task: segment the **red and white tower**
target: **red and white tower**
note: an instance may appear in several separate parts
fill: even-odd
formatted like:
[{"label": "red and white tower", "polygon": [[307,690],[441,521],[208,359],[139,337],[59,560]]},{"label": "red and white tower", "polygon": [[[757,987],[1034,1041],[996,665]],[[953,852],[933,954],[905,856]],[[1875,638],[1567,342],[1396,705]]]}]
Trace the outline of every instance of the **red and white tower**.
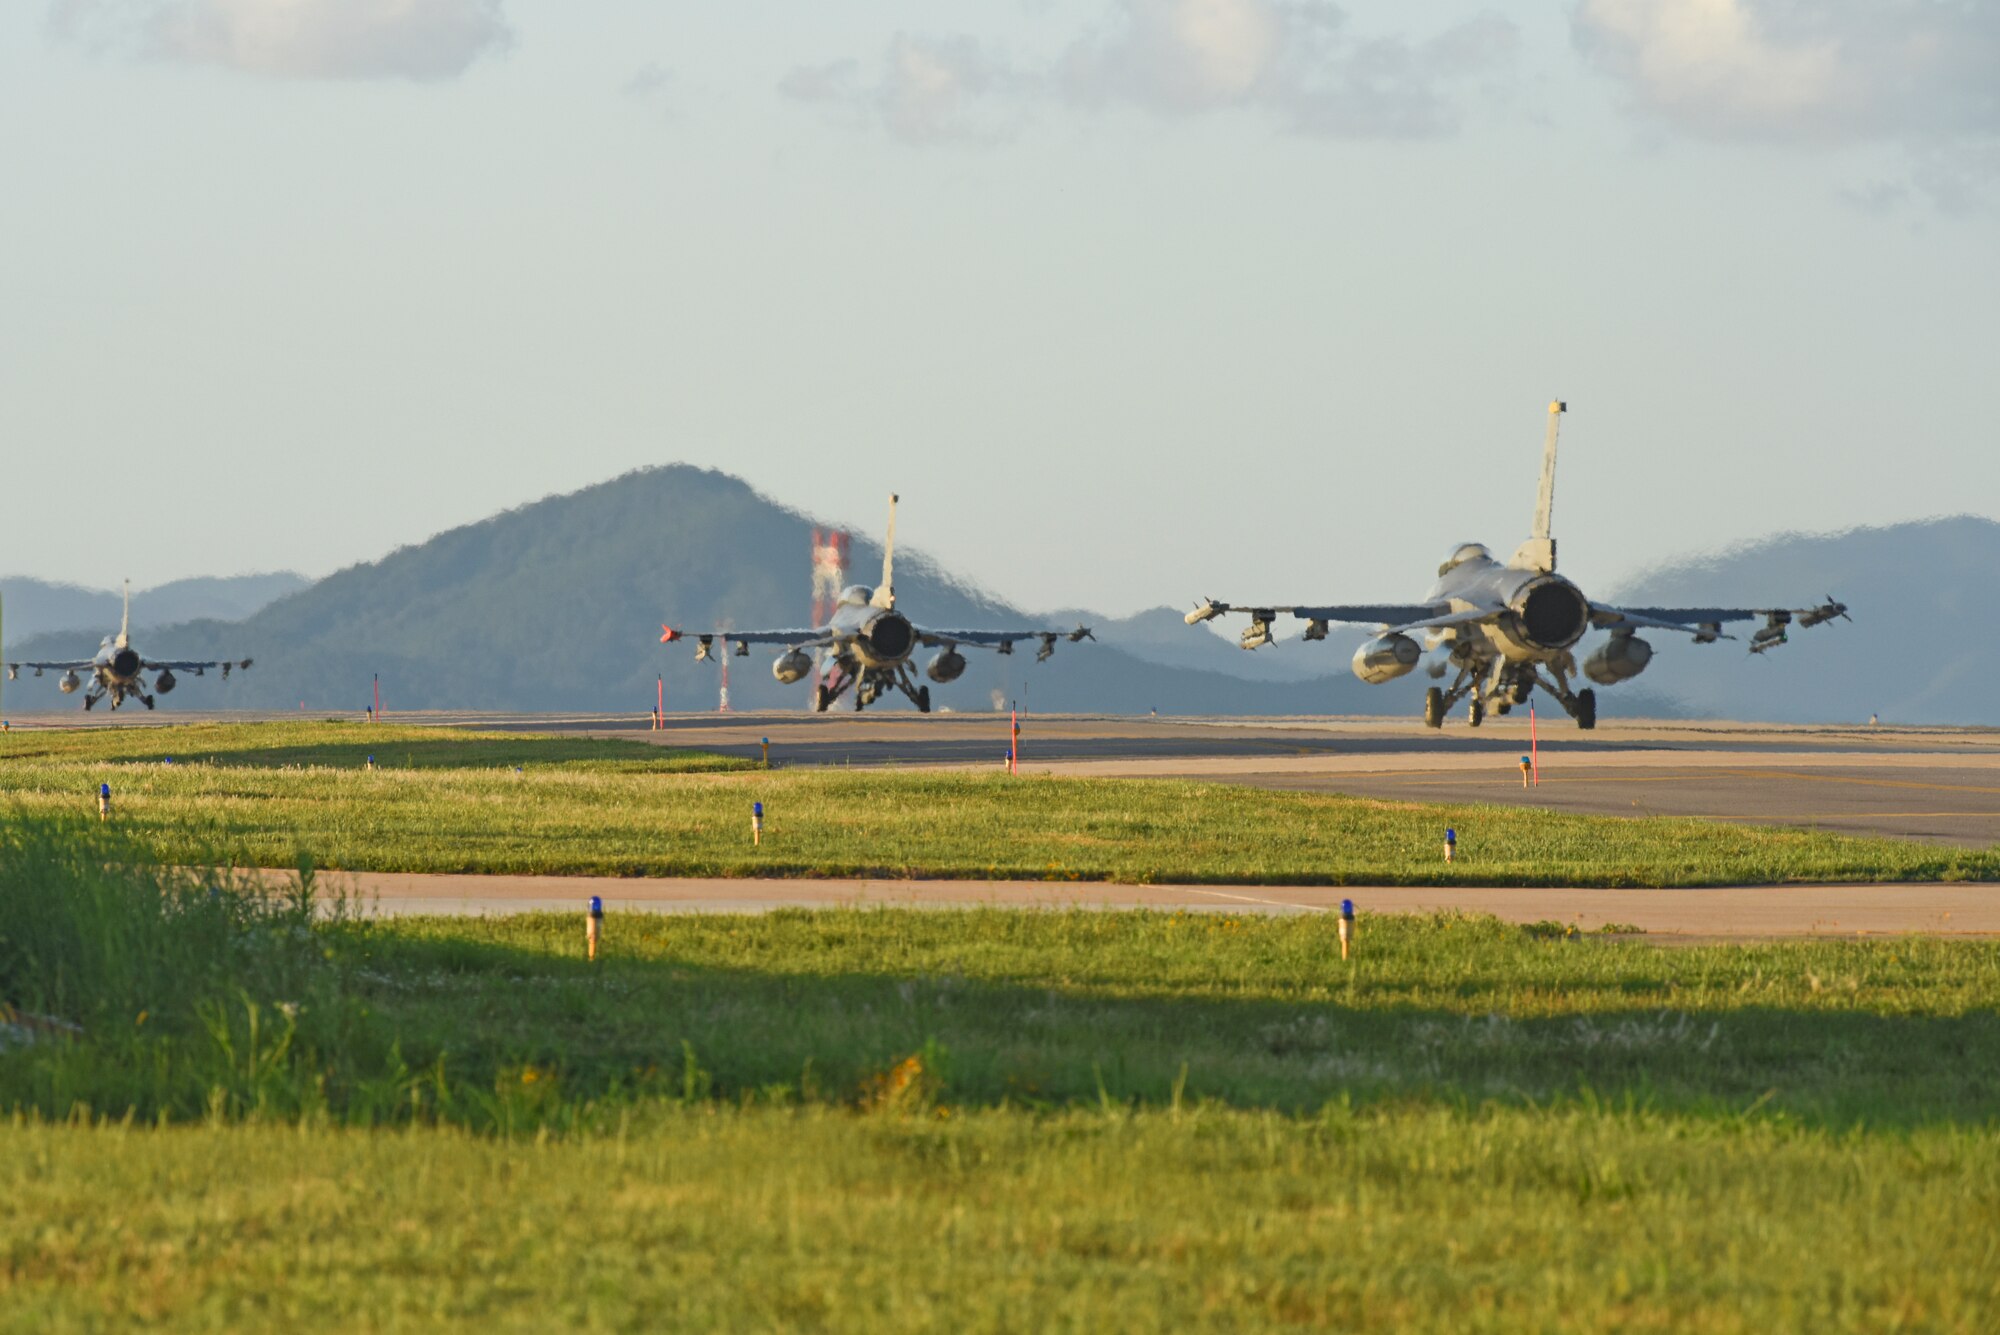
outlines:
[{"label": "red and white tower", "polygon": [[843,531],[814,529],[812,535],[811,563],[812,579],[812,624],[816,628],[826,625],[837,605],[840,592],[845,587],[850,535]]},{"label": "red and white tower", "polygon": [[[836,530],[822,530],[815,528],[812,533],[811,562],[812,590],[812,626],[816,629],[827,625],[831,619],[846,581],[850,538],[847,532]],[[828,667],[824,680],[816,673],[811,678],[815,695],[823,684],[829,683],[836,669]],[[811,708],[816,700],[808,703]]]}]

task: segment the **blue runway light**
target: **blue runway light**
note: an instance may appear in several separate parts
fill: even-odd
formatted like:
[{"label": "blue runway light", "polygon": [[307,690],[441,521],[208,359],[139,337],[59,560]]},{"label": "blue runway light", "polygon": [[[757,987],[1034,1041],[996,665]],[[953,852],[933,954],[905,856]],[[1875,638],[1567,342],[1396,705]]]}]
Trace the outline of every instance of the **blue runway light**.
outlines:
[{"label": "blue runway light", "polygon": [[1352,899],[1342,899],[1340,909],[1340,917],[1338,923],[1338,937],[1343,961],[1349,960],[1354,934],[1354,907]]},{"label": "blue runway light", "polygon": [[762,801],[753,802],[752,825],[753,845],[760,845],[764,811]]},{"label": "blue runway light", "polygon": [[592,896],[589,901],[589,913],[592,917],[601,918],[603,914],[603,904],[601,896]]},{"label": "blue runway light", "polygon": [[1355,917],[1354,902],[1350,899],[1343,899],[1341,903],[1341,915],[1343,919],[1351,920]]},{"label": "blue runway light", "polygon": [[1454,860],[1456,839],[1455,829],[1448,827],[1445,832],[1444,859],[1448,864]]},{"label": "blue runway light", "polygon": [[603,906],[601,896],[591,896],[588,903],[586,933],[587,959],[593,961],[597,960],[601,937],[603,913]]}]

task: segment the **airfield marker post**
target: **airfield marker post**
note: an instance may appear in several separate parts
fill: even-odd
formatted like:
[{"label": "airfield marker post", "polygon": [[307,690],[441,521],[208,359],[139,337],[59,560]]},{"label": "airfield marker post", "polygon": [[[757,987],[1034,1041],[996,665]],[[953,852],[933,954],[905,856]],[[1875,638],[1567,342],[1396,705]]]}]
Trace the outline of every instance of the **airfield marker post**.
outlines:
[{"label": "airfield marker post", "polygon": [[1525,791],[1530,785],[1530,778],[1532,765],[1531,756],[1523,754],[1520,758],[1519,764],[1522,780],[1522,785]]},{"label": "airfield marker post", "polygon": [[602,930],[603,906],[601,896],[592,896],[588,901],[586,938],[587,944],[587,958],[594,963],[598,956]]},{"label": "airfield marker post", "polygon": [[1342,961],[1347,961],[1350,956],[1350,951],[1354,930],[1354,905],[1352,899],[1343,899],[1341,903],[1338,930]]},{"label": "airfield marker post", "polygon": [[761,834],[763,822],[763,805],[761,801],[753,802],[752,823],[753,845],[761,846]]},{"label": "airfield marker post", "polygon": [[1018,705],[1010,710],[1010,745],[1008,753],[1008,773],[1018,774],[1019,741],[1021,732],[1018,713]]},{"label": "airfield marker post", "polygon": [[770,740],[767,735],[760,739],[762,751],[762,763],[764,768],[768,770],[770,767]]},{"label": "airfield marker post", "polygon": [[372,687],[373,691],[373,702],[370,719],[371,723],[380,722],[381,712],[379,682],[379,673],[375,673],[373,677]]},{"label": "airfield marker post", "polygon": [[98,795],[98,808],[101,821],[108,821],[111,816],[112,805],[111,790],[109,782],[100,784]]},{"label": "airfield marker post", "polygon": [[366,757],[364,769],[369,772],[373,772],[376,768],[374,755],[370,754]]},{"label": "airfield marker post", "polygon": [[1455,828],[1447,828],[1445,832],[1444,847],[1444,859],[1447,864],[1454,862],[1456,838]]},{"label": "airfield marker post", "polygon": [[1539,783],[1538,735],[1536,712],[1532,701],[1530,701],[1531,746],[1530,759],[1532,768],[1533,782],[1537,787]]}]

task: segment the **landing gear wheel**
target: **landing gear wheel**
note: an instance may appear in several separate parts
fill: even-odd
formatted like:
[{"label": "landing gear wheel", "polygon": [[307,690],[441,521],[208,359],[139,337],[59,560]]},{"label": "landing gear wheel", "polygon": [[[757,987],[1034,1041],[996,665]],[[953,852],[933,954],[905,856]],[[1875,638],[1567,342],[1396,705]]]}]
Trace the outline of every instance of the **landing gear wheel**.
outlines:
[{"label": "landing gear wheel", "polygon": [[1513,706],[1511,701],[1503,697],[1494,707],[1495,714],[1504,716],[1510,713]]},{"label": "landing gear wheel", "polygon": [[141,698],[146,708],[150,711],[155,708],[155,697],[151,695],[143,695]]},{"label": "landing gear wheel", "polygon": [[1427,727],[1438,730],[1443,726],[1445,709],[1444,694],[1441,688],[1431,687],[1426,690],[1425,701],[1424,722]]},{"label": "landing gear wheel", "polygon": [[1467,714],[1468,725],[1475,728],[1479,727],[1483,721],[1485,714],[1485,705],[1481,699],[1475,697],[1469,702]]},{"label": "landing gear wheel", "polygon": [[83,702],[84,708],[87,712],[93,708],[95,701],[93,697],[86,695]]},{"label": "landing gear wheel", "polygon": [[1576,697],[1575,719],[1580,729],[1585,730],[1594,729],[1596,722],[1596,699],[1594,690],[1586,689],[1579,692]]},{"label": "landing gear wheel", "polygon": [[825,713],[830,706],[832,695],[827,686],[822,682],[816,685],[815,704],[815,712]]},{"label": "landing gear wheel", "polygon": [[1508,701],[1513,705],[1526,704],[1533,685],[1527,681],[1518,681],[1511,686],[1507,696]]},{"label": "landing gear wheel", "polygon": [[918,689],[914,697],[914,702],[919,712],[923,714],[931,713],[931,703],[928,685]]}]

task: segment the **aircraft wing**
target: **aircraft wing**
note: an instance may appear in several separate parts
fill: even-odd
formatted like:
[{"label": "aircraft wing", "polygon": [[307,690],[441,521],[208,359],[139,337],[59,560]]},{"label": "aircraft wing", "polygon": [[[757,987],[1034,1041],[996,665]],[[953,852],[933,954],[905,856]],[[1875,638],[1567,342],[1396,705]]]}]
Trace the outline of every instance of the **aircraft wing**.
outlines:
[{"label": "aircraft wing", "polygon": [[241,660],[199,661],[184,660],[144,660],[141,667],[146,670],[169,669],[175,671],[192,671],[198,674],[210,668],[221,668],[225,674],[232,669],[248,669],[254,660],[246,658]]},{"label": "aircraft wing", "polygon": [[47,670],[60,671],[75,671],[88,670],[95,667],[95,660],[75,660],[54,662],[8,662],[5,667],[10,675],[22,668],[29,668],[39,672]]},{"label": "aircraft wing", "polygon": [[795,650],[821,649],[831,646],[836,641],[829,628],[762,631],[717,630],[710,632],[687,632],[663,624],[660,642],[667,643],[691,638],[697,641],[696,658],[698,662],[710,658],[715,641],[721,641],[725,648],[732,642],[739,646],[738,654],[747,654],[747,646],[753,644],[783,645]]},{"label": "aircraft wing", "polygon": [[1033,629],[995,631],[979,630],[941,630],[919,629],[917,633],[921,643],[928,647],[956,647],[962,645],[991,648],[1002,654],[1011,654],[1014,643],[1026,641],[1039,641],[1037,661],[1043,661],[1052,655],[1057,640],[1075,642],[1096,637],[1088,627],[1079,625],[1072,630],[1064,631]]},{"label": "aircraft wing", "polygon": [[1599,628],[1642,627],[1676,630],[1691,634],[1701,643],[1732,637],[1720,635],[1722,623],[1763,619],[1766,625],[1752,637],[1751,652],[1760,653],[1786,642],[1785,628],[1795,622],[1801,627],[1812,627],[1836,618],[1849,619],[1846,605],[1830,597],[1818,606],[1799,608],[1646,608],[1624,609],[1593,605],[1591,623]]},{"label": "aircraft wing", "polygon": [[1184,618],[1191,626],[1233,611],[1242,611],[1261,621],[1267,621],[1281,612],[1306,621],[1391,625],[1411,622],[1445,613],[1449,604],[1442,603],[1423,605],[1343,605],[1323,606],[1289,605],[1281,603],[1249,604],[1232,604],[1205,599]]}]

